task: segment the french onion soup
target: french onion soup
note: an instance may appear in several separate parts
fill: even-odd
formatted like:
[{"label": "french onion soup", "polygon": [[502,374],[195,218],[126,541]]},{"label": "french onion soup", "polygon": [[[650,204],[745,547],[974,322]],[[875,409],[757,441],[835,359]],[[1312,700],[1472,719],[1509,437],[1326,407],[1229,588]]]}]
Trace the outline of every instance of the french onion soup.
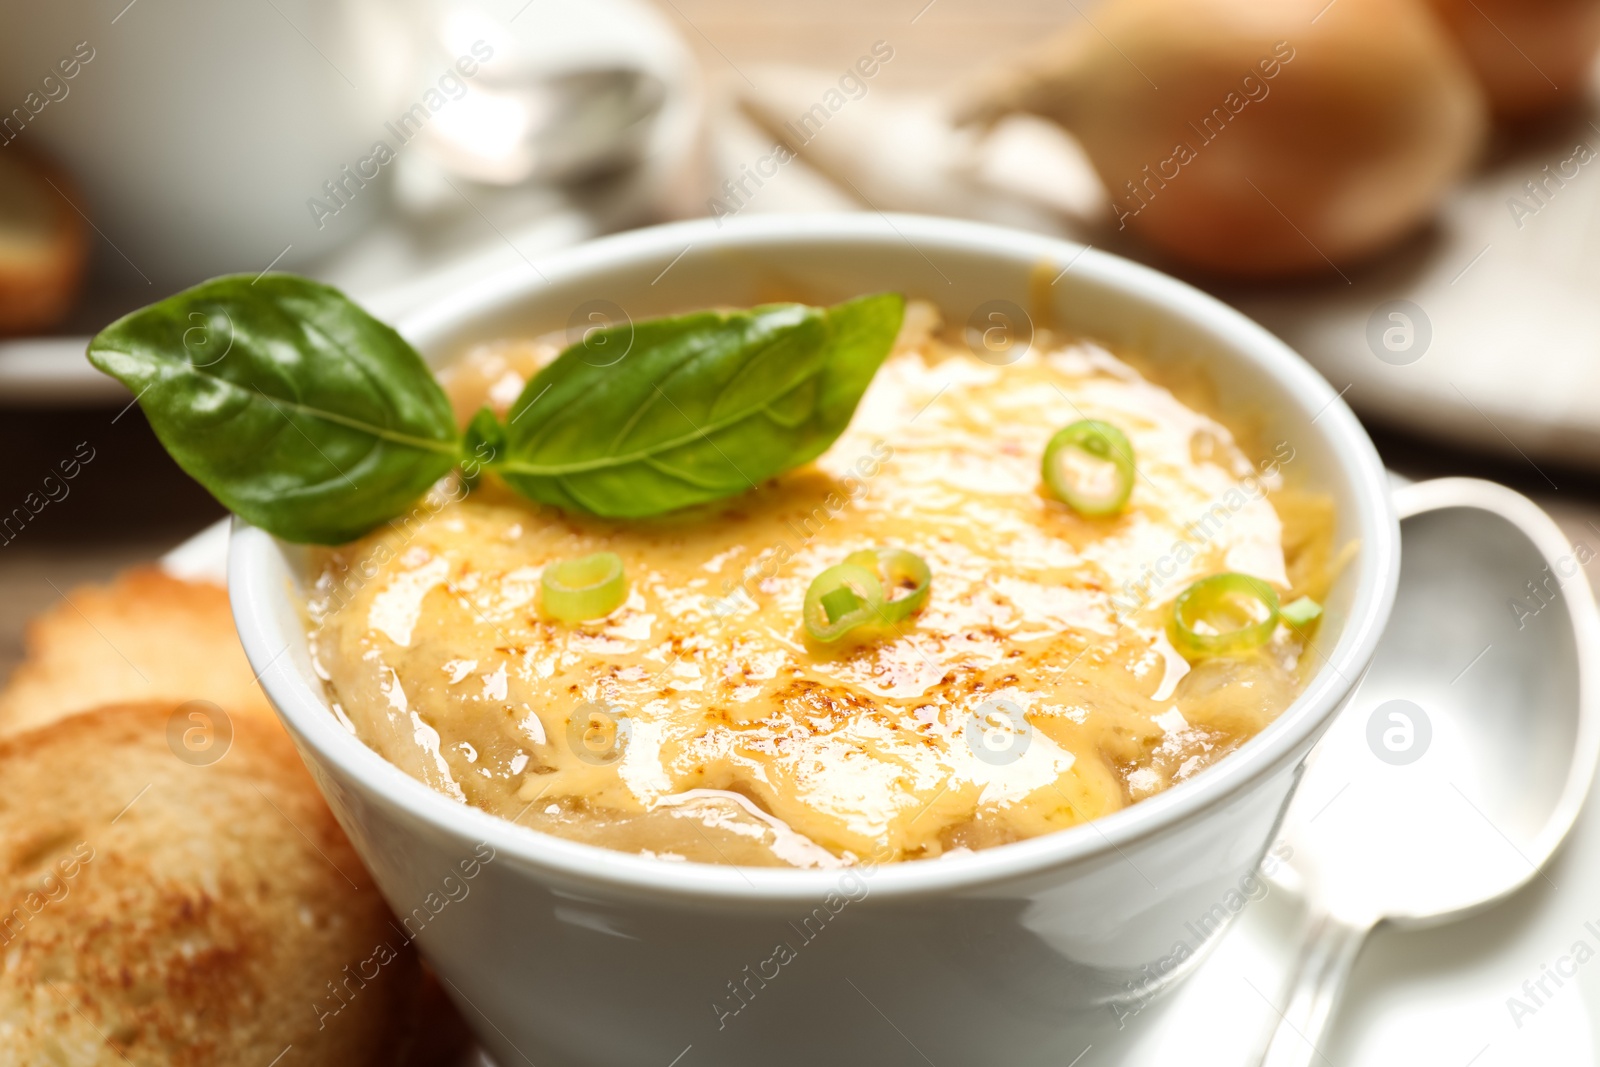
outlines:
[{"label": "french onion soup", "polygon": [[[1309,645],[1336,561],[1332,501],[1296,487],[1289,442],[1248,442],[1101,347],[1043,333],[1014,361],[996,366],[943,339],[936,309],[912,302],[893,345],[842,433],[813,461],[742,487],[744,491],[662,514],[604,517],[525,498],[494,467],[447,476],[407,513],[351,542],[318,551],[309,611],[314,659],[342,723],[382,756],[446,796],[559,837],[669,860],[810,867],[939,857],[1047,834],[1125,808],[1190,777],[1250,740],[1293,701],[1319,661]],[[562,350],[560,340],[510,340],[476,347],[441,376],[461,424],[485,407],[507,422],[542,416],[526,384]],[[733,470],[760,458],[731,446],[723,457]],[[476,440],[486,458],[501,444],[492,431]],[[778,433],[785,408],[768,412]]]}]

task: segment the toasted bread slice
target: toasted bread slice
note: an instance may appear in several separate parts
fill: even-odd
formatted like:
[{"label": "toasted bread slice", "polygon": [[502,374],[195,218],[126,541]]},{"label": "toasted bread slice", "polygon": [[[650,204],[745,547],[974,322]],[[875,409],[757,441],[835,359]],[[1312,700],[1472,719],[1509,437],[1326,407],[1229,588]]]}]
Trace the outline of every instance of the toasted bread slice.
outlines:
[{"label": "toasted bread slice", "polygon": [[281,730],[250,715],[233,718],[231,747],[204,765],[169,739],[170,703],[97,708],[0,743],[0,959],[0,1064],[281,1066],[391,1064],[419,993],[418,960]]},{"label": "toasted bread slice", "polygon": [[11,148],[0,153],[0,335],[24,333],[48,328],[61,320],[70,309],[81,285],[87,256],[87,224],[67,197],[78,198],[63,174]]},{"label": "toasted bread slice", "polygon": [[25,730],[86,709],[112,703],[152,700],[174,703],[205,699],[237,714],[273,717],[272,711],[245,658],[235,630],[225,590],[212,584],[175,579],[152,566],[128,569],[108,586],[84,586],[69,591],[60,603],[28,624],[25,658],[0,696],[0,735]]}]

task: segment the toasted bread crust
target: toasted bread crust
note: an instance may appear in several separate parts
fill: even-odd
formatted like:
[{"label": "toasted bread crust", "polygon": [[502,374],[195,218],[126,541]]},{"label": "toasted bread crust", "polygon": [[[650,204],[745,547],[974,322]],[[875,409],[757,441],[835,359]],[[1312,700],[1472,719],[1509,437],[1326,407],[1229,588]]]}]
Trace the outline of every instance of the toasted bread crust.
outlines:
[{"label": "toasted bread crust", "polygon": [[179,757],[169,743],[170,702],[101,707],[0,742],[0,960],[0,1064],[246,1065],[367,1064],[390,1063],[420,982],[417,960],[281,728],[246,714],[232,717],[233,742],[220,760],[201,766]]},{"label": "toasted bread crust", "polygon": [[0,697],[0,735],[22,731],[89,708],[111,703],[150,700],[174,702],[205,700],[238,713],[274,719],[274,713],[254,678],[236,634],[225,590],[212,584],[179,580],[150,565],[127,570],[106,586],[81,586],[66,593],[64,600],[29,624],[25,638],[26,656]]}]

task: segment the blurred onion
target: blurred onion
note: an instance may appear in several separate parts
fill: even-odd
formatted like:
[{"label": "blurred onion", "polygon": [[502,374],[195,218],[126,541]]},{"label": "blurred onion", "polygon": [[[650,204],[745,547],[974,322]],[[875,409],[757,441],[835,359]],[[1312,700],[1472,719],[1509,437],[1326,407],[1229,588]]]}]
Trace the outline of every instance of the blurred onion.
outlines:
[{"label": "blurred onion", "polygon": [[1588,85],[1590,69],[1600,44],[1600,3],[1595,0],[1429,0],[1457,40],[1488,95],[1492,111],[1501,118],[1515,119],[1531,117],[1577,100]]},{"label": "blurred onion", "polygon": [[1122,224],[1179,261],[1218,273],[1259,277],[1319,271],[1372,254],[1416,227],[1476,157],[1486,124],[1483,96],[1456,49],[1427,9],[1413,0],[1108,0],[1079,24],[976,86],[957,112],[964,121],[990,121],[1017,110],[1056,120],[1079,138],[1106,184]]}]

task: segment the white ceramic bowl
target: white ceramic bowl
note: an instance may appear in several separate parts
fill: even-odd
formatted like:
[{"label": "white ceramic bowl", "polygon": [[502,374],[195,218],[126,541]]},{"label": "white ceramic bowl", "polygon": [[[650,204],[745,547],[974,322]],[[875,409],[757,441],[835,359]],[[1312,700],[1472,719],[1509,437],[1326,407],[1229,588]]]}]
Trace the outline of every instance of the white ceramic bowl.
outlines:
[{"label": "white ceramic bowl", "polygon": [[476,340],[562,329],[580,303],[609,299],[636,319],[706,305],[745,305],[786,298],[822,304],[885,288],[935,300],[956,323],[996,298],[1028,308],[1034,319],[1160,362],[1199,366],[1218,385],[1224,408],[1264,418],[1266,439],[1293,445],[1295,474],[1337,499],[1340,541],[1357,540],[1361,550],[1332,593],[1317,643],[1325,662],[1294,706],[1236,753],[1165,793],[1081,827],[971,855],[852,872],[752,869],[656,861],[541,835],[445,798],[385,762],[337,723],[309,663],[300,608],[303,552],[240,523],[233,534],[229,577],[236,619],[248,655],[329,802],[386,896],[501,1064],[658,1065],[859,1063],[1064,1064],[1187,970],[1228,916],[1271,839],[1305,755],[1369,663],[1396,592],[1399,533],[1380,461],[1359,423],[1326,382],[1272,335],[1208,296],[1152,270],[1080,246],[995,227],[931,218],[853,214],[687,222],[599,240],[441,299],[401,327],[436,366]]}]

